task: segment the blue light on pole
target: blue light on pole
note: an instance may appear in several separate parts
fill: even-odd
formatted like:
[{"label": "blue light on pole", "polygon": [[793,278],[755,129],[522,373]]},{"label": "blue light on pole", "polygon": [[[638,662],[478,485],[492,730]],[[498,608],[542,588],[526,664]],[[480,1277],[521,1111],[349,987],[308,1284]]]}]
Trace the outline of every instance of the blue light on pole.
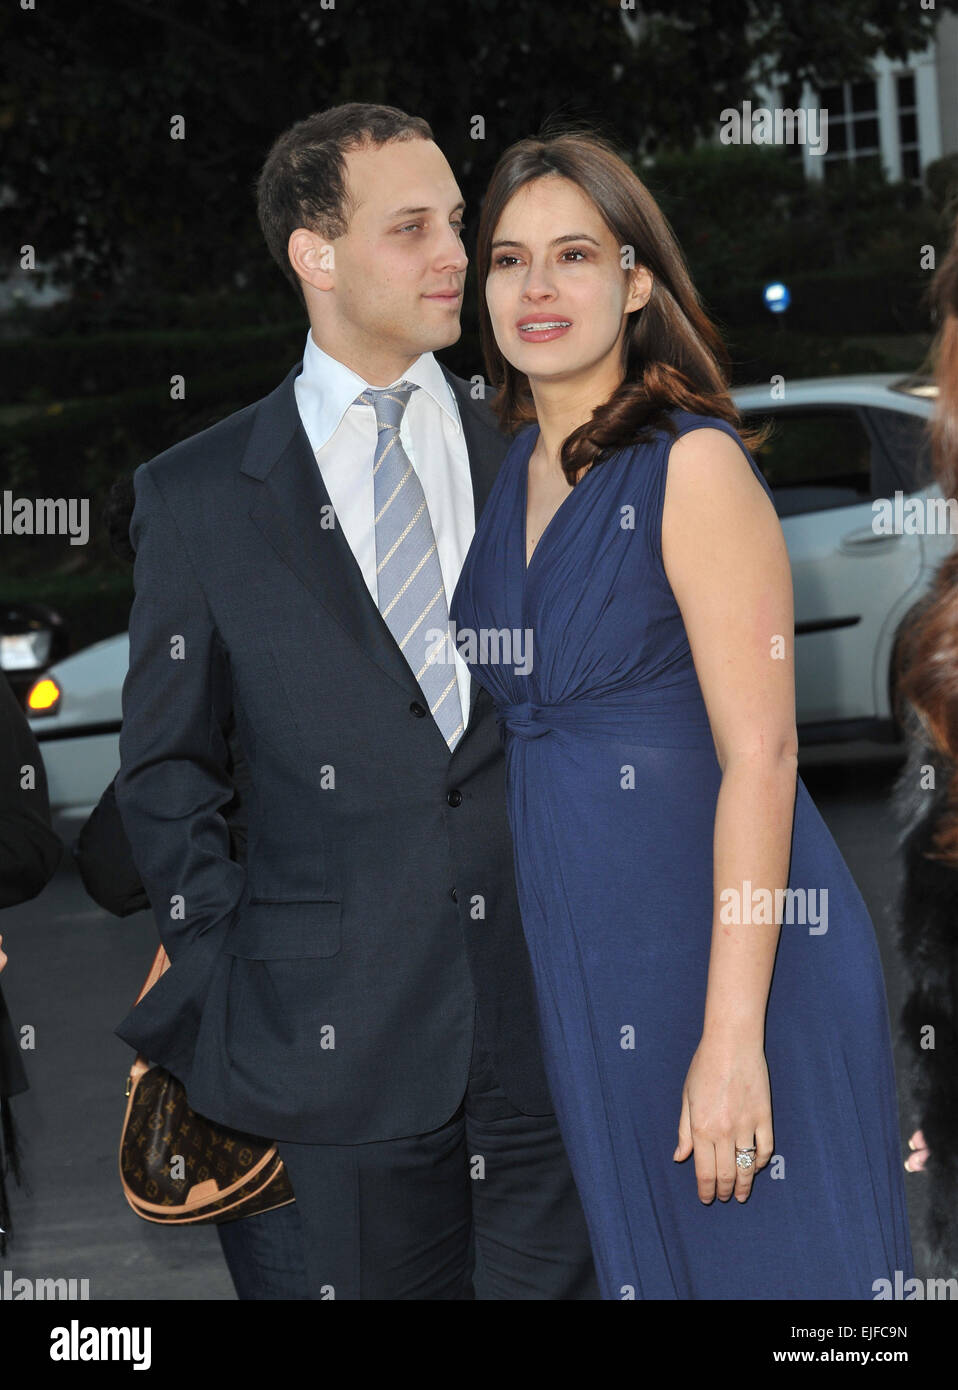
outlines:
[{"label": "blue light on pole", "polygon": [[772,282],[764,287],[763,296],[767,307],[772,313],[781,314],[785,312],[789,306],[791,297],[788,289],[782,282]]}]

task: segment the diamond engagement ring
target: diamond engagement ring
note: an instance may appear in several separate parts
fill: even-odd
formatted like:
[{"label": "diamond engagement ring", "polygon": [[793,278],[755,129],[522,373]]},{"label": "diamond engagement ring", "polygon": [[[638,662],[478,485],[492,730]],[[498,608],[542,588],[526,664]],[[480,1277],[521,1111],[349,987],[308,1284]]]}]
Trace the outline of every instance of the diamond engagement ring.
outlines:
[{"label": "diamond engagement ring", "polygon": [[744,1170],[750,1169],[754,1163],[753,1154],[756,1152],[755,1147],[749,1148],[736,1148],[736,1162],[739,1167]]}]

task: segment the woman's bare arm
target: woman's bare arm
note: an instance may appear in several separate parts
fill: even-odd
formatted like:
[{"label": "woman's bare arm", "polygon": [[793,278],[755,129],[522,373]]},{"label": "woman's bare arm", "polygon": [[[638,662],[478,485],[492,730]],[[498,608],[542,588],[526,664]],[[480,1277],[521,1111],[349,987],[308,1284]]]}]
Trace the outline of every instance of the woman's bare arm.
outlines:
[{"label": "woman's bare arm", "polygon": [[[704,427],[682,436],[671,447],[662,521],[662,562],[683,618],[722,773],[715,818],[713,853],[714,907],[702,1043],[710,1056],[708,1088],[700,1092],[692,1130],[700,1120],[715,1147],[719,1197],[728,1197],[739,1176],[728,1162],[741,1138],[752,1143],[736,1074],[748,1073],[747,1090],[760,1089],[748,1058],[763,1052],[765,1014],[779,931],[777,922],[759,926],[750,921],[723,921],[723,893],[765,889],[773,895],[787,884],[797,768],[797,739],[795,729],[792,586],[786,546],[775,510],[738,444],[721,430]],[[700,1197],[716,1188],[708,1160],[698,1165]],[[759,1142],[756,1167],[767,1159]]]}]

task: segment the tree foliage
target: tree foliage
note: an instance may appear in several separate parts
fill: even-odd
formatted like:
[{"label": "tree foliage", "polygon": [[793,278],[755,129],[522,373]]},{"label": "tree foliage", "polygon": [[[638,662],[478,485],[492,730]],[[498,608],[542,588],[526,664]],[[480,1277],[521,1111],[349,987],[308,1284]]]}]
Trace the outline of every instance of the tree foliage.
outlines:
[{"label": "tree foliage", "polygon": [[[4,136],[2,227],[11,272],[25,243],[55,279],[92,290],[120,286],[125,295],[251,287],[270,294],[282,283],[265,253],[255,218],[253,183],[272,140],[292,122],[329,104],[350,100],[383,101],[427,117],[460,180],[474,223],[483,187],[501,151],[554,115],[584,118],[637,154],[691,148],[698,136],[716,132],[722,109],[753,95],[756,74],[809,80],[815,85],[863,75],[878,49],[897,59],[928,42],[936,15],[896,0],[804,0],[801,5],[750,0],[686,0],[679,6],[609,0],[320,0],[85,0],[23,0],[26,10],[13,1],[0,21],[6,76],[0,88],[0,127]],[[185,121],[185,140],[171,139],[171,119]],[[958,0],[938,0],[938,11],[958,8]],[[476,116],[484,120],[484,138],[476,140]]]}]

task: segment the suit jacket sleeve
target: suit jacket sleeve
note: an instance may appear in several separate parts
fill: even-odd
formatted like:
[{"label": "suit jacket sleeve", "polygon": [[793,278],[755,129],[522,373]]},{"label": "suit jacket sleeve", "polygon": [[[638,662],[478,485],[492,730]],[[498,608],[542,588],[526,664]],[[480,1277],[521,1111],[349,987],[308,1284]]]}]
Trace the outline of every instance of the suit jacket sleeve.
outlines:
[{"label": "suit jacket sleeve", "polygon": [[[103,792],[99,802],[83,826],[72,849],[72,854],[87,893],[99,905],[116,916],[123,917],[148,909],[150,905],[135,864],[116,802],[115,778]],[[245,862],[247,837],[247,815],[246,804],[249,788],[248,770],[235,731],[231,731],[228,740],[232,761],[231,776],[235,790],[231,803],[222,810],[228,824],[232,858]]]},{"label": "suit jacket sleeve", "polygon": [[217,632],[209,605],[168,502],[146,463],[134,474],[135,504],[129,536],[135,549],[134,596],[129,626],[130,662],[122,693],[121,766],[115,782],[116,801],[136,866],[156,918],[159,933],[171,961],[205,937],[211,950],[228,928],[245,887],[245,867],[231,859],[229,828],[221,810],[233,797],[226,735],[232,703],[228,654]]},{"label": "suit jacket sleeve", "polygon": [[96,903],[111,913],[121,917],[149,908],[150,904],[137,871],[116,803],[114,779],[105,790],[99,802],[82,828],[72,851],[81,879],[88,894]]},{"label": "suit jacket sleeve", "polygon": [[[0,907],[12,906],[31,899],[40,893],[55,871],[61,858],[62,843],[52,829],[46,776],[39,747],[28,722],[6,677],[0,671]],[[22,769],[26,764],[35,768],[34,787],[24,789]]]}]

